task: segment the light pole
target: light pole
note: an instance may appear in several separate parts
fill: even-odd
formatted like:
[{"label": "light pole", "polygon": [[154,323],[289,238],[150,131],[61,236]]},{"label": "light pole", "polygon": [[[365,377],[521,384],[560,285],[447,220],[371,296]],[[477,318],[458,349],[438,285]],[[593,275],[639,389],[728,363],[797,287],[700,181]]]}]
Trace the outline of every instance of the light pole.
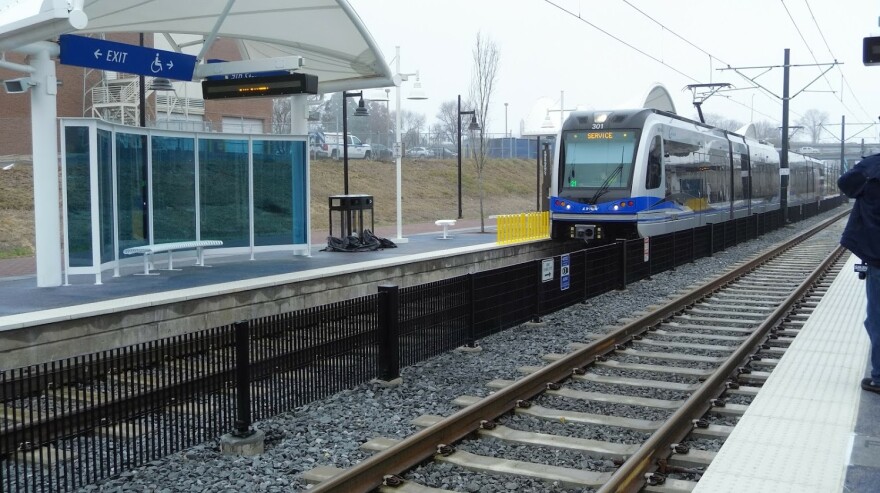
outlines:
[{"label": "light pole", "polygon": [[358,107],[355,111],[355,116],[368,116],[369,112],[365,106],[362,91],[354,92],[349,92],[343,91],[342,109],[343,129],[342,140],[343,138],[343,157],[344,179],[344,194],[348,196],[349,192],[348,152],[347,103],[347,98],[360,96]]},{"label": "light pole", "polygon": [[[506,102],[504,103],[505,111],[505,121],[504,140],[502,140],[502,142],[506,142],[507,141],[508,133],[508,103]],[[504,146],[502,146],[502,158],[504,158]]]},{"label": "light pole", "polygon": [[559,130],[560,132],[564,124],[564,120],[565,112],[571,112],[576,110],[576,108],[570,108],[568,109],[564,108],[564,91],[560,91],[560,109],[547,109],[547,114],[541,128],[546,129],[552,129],[555,127],[549,117],[549,112],[560,112],[560,118],[558,131]]},{"label": "light pole", "polygon": [[407,98],[411,100],[423,100],[428,99],[422,87],[417,73],[400,73],[400,49],[397,45],[395,57],[396,62],[395,69],[396,103],[395,128],[396,181],[396,190],[397,238],[394,240],[399,243],[404,243],[408,241],[403,235],[402,230],[402,154],[401,129],[401,106],[400,87],[403,81],[408,80],[408,77],[415,75],[417,79],[415,84],[413,90]]},{"label": "light pole", "polygon": [[471,121],[468,127],[469,130],[473,131],[480,130],[480,126],[476,119],[475,112],[474,110],[466,111],[461,111],[461,96],[458,94],[457,119],[458,155],[458,218],[463,219],[462,198],[462,172],[461,125],[461,116],[468,114],[472,115]]}]

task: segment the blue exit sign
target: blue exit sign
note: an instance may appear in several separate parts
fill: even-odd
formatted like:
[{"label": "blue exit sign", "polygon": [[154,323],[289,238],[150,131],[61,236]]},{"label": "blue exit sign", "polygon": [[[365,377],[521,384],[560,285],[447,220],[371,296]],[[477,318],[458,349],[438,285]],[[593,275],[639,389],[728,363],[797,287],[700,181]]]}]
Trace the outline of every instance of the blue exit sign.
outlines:
[{"label": "blue exit sign", "polygon": [[60,40],[60,62],[64,64],[127,73],[187,81],[191,81],[197,60],[194,56],[163,50],[74,35],[61,35]]}]

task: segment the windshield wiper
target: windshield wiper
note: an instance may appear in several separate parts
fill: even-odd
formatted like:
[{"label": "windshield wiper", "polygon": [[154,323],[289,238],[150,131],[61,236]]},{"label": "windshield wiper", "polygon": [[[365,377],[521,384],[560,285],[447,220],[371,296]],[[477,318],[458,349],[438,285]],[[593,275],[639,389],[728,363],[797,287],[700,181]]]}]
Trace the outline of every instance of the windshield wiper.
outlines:
[{"label": "windshield wiper", "polygon": [[622,172],[623,166],[622,161],[605,180],[590,200],[590,205],[595,205],[598,199],[607,192],[610,187],[611,182]]}]

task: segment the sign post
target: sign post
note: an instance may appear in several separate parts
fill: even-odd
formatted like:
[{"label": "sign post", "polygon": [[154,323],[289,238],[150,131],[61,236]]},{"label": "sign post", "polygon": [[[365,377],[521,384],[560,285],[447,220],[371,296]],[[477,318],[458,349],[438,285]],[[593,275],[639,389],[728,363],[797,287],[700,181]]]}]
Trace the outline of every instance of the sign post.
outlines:
[{"label": "sign post", "polygon": [[195,56],[169,51],[74,35],[61,35],[60,40],[60,62],[64,64],[141,75],[187,81],[191,81],[197,61]]}]

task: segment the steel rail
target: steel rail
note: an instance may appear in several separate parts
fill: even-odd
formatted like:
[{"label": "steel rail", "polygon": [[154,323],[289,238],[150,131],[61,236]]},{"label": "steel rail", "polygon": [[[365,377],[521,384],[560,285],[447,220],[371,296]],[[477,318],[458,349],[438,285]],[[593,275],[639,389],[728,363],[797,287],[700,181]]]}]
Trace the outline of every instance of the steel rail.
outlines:
[{"label": "steel rail", "polygon": [[574,371],[594,362],[597,357],[613,351],[618,346],[630,341],[633,336],[644,331],[644,327],[655,325],[790,248],[810,237],[850,213],[847,209],[765,253],[716,279],[681,296],[660,309],[644,315],[613,332],[601,338],[499,391],[425,429],[418,432],[329,479],[314,486],[310,491],[314,493],[366,493],[382,485],[384,478],[388,475],[401,473],[432,457],[440,445],[452,444],[462,439],[479,428],[482,421],[490,421],[515,408],[518,402],[531,399],[545,390],[548,384],[561,381],[569,377]]},{"label": "steel rail", "polygon": [[645,485],[645,474],[656,467],[658,459],[667,458],[671,451],[670,446],[683,440],[693,428],[693,422],[705,414],[712,406],[712,400],[723,392],[728,378],[736,373],[739,368],[766,339],[771,329],[779,325],[794,307],[846,250],[839,245],[825,259],[754,331],[734,352],[661,426],[618,470],[613,473],[611,479],[596,492],[599,493],[634,493],[640,491]]}]

